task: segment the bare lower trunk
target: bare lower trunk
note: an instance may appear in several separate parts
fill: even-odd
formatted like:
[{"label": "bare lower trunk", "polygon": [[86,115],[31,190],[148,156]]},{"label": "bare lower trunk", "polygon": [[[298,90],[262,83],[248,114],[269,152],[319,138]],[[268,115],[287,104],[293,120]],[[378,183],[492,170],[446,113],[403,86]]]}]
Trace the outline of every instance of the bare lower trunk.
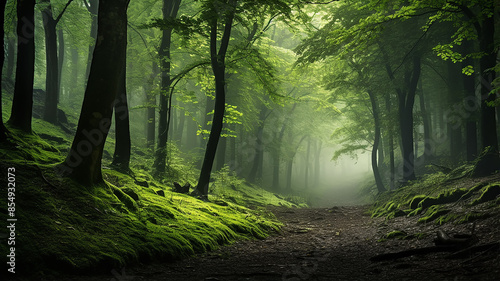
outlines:
[{"label": "bare lower trunk", "polygon": [[35,0],[25,0],[17,2],[17,15],[19,20],[17,26],[18,44],[15,87],[11,113],[9,123],[13,126],[17,127],[23,131],[31,133],[32,112],[33,102],[33,90],[34,74],[35,52],[34,27],[34,14]]}]

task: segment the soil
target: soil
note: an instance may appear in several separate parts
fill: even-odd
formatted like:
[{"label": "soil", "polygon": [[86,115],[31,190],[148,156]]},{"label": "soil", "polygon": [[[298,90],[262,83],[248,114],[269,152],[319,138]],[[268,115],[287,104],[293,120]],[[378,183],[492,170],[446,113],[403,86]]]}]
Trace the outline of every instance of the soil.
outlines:
[{"label": "soil", "polygon": [[[77,281],[129,281],[220,280],[237,281],[242,280],[281,280],[285,281],[312,280],[399,280],[433,280],[446,281],[479,280],[483,281],[500,280],[500,254],[497,248],[473,253],[461,259],[448,259],[449,252],[431,253],[378,262],[369,261],[371,257],[384,253],[395,252],[434,245],[433,240],[439,228],[451,235],[455,233],[471,234],[472,224],[453,225],[417,224],[415,219],[403,217],[387,221],[381,218],[372,219],[366,214],[367,206],[351,206],[346,207],[299,209],[273,208],[269,209],[285,224],[281,232],[259,241],[240,241],[211,252],[170,263],[158,263],[139,265],[113,270],[108,274],[96,276],[69,276],[60,280]],[[500,218],[498,216],[476,221],[473,231],[481,244],[500,241]],[[395,229],[420,238],[402,239],[380,239]]]}]

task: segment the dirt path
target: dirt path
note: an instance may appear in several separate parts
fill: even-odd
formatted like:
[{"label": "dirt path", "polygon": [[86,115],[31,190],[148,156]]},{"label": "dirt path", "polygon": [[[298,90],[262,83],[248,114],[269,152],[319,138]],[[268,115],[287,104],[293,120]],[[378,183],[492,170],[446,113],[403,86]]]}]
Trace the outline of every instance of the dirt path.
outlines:
[{"label": "dirt path", "polygon": [[[371,262],[369,258],[378,254],[399,251],[411,248],[433,245],[431,236],[424,239],[377,241],[381,237],[402,221],[394,220],[391,225],[381,219],[372,219],[364,213],[366,208],[357,206],[328,209],[290,209],[276,208],[272,209],[278,218],[286,224],[281,233],[260,241],[242,241],[215,251],[173,263],[151,264],[115,270],[107,275],[65,278],[64,280],[77,281],[85,280],[90,281],[129,281],[218,280],[238,281],[242,280],[284,280],[288,281],[309,280],[426,280],[454,281],[469,280],[500,280],[500,260],[498,252],[464,260],[453,260],[445,259],[446,253],[431,254],[423,256],[416,256],[384,262]],[[424,231],[434,231],[434,226],[424,226]],[[415,226],[411,221],[408,226]]]}]

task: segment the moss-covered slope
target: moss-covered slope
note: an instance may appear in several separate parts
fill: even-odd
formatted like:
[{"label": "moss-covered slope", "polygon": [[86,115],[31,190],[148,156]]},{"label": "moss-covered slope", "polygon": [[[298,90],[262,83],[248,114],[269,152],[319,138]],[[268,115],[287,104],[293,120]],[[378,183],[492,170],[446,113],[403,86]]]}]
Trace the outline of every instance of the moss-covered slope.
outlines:
[{"label": "moss-covered slope", "polygon": [[494,175],[484,178],[470,178],[463,176],[469,173],[473,167],[469,165],[465,165],[460,167],[448,174],[438,173],[428,175],[423,178],[395,191],[381,194],[371,210],[370,210],[372,217],[385,217],[388,219],[401,216],[418,216],[418,223],[424,223],[435,222],[438,224],[443,224],[449,222],[458,223],[462,223],[500,213],[500,175]]},{"label": "moss-covered slope", "polygon": [[[126,264],[154,259],[176,259],[212,249],[238,239],[260,239],[279,229],[280,223],[261,206],[269,205],[296,206],[295,204],[279,198],[272,193],[250,186],[227,175],[222,179],[219,175],[209,203],[186,195],[173,192],[168,180],[156,181],[146,171],[134,169],[132,175],[124,174],[108,168],[103,169],[106,184],[88,189],[66,178],[59,177],[54,166],[63,160],[64,154],[55,145],[65,139],[44,140],[35,134],[24,134],[12,129],[11,145],[1,145],[0,152],[1,157],[0,169],[5,172],[10,167],[15,168],[16,261],[16,271],[22,273],[32,273],[37,276],[52,275],[58,272],[83,272],[87,273],[118,268]],[[0,207],[0,220],[6,221],[9,213],[4,195]],[[0,253],[8,253],[7,236],[2,235],[0,246]],[[7,177],[2,176],[0,190],[6,195]]]}]

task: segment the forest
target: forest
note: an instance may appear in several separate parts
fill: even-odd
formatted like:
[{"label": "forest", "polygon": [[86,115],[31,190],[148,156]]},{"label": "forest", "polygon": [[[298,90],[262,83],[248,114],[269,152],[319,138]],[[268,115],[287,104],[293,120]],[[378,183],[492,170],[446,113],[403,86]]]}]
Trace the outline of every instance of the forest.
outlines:
[{"label": "forest", "polygon": [[492,0],[146,0],[1,0],[0,123],[0,200],[2,280],[422,280],[496,280],[500,274],[500,125],[500,31],[500,3]]}]

